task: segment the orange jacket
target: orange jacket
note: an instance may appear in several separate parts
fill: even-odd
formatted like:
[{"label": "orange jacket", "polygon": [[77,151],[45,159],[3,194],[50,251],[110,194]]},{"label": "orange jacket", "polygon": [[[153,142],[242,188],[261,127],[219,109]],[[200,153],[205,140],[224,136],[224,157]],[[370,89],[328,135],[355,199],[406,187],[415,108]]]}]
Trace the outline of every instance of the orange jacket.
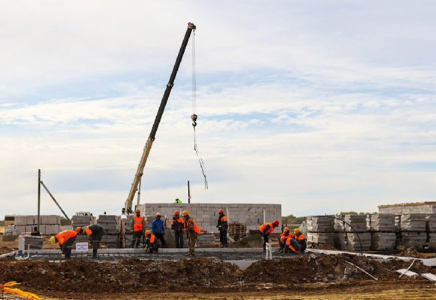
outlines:
[{"label": "orange jacket", "polygon": [[282,233],[280,236],[280,241],[283,245],[288,238],[293,238],[294,234],[293,236],[293,233],[288,232],[288,234]]},{"label": "orange jacket", "polygon": [[66,230],[59,233],[55,236],[60,246],[64,244],[67,240],[73,237],[77,236],[77,232],[72,230]]},{"label": "orange jacket", "polygon": [[296,235],[295,238],[298,242],[299,241],[305,240],[305,236],[302,234],[298,235]]},{"label": "orange jacket", "polygon": [[195,222],[193,218],[189,218],[188,221],[185,222],[184,225],[185,232],[188,232],[189,230],[190,224],[193,223],[193,231],[197,234],[201,233],[200,232],[200,228]]},{"label": "orange jacket", "polygon": [[286,241],[286,245],[288,246],[291,251],[297,254],[298,254],[301,252],[297,250],[292,246],[291,242],[292,238],[288,238]]},{"label": "orange jacket", "polygon": [[141,216],[139,216],[139,217],[135,215],[133,218],[133,231],[135,232],[142,231],[143,229],[143,222],[144,218]]},{"label": "orange jacket", "polygon": [[[259,228],[260,232],[263,234],[267,236],[267,235],[271,234],[274,230],[274,228],[273,223],[266,223],[262,225]],[[267,226],[269,225],[269,228],[265,232]]]},{"label": "orange jacket", "polygon": [[172,221],[171,222],[171,228],[176,231],[178,232],[182,231],[182,229],[184,226],[184,221],[182,217],[173,217]]},{"label": "orange jacket", "polygon": [[146,235],[146,237],[152,245],[153,244],[154,244],[156,240],[155,235],[154,234],[150,234],[150,235],[148,238]]}]

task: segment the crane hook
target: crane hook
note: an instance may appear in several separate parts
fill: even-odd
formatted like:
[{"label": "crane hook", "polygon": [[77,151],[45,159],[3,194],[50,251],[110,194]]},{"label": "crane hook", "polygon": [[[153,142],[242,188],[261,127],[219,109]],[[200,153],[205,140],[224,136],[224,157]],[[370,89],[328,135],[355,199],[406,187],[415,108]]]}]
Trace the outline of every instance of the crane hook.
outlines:
[{"label": "crane hook", "polygon": [[193,120],[192,126],[193,124],[193,127],[197,126],[197,122],[196,124],[197,119],[197,115],[196,114],[192,114],[191,116],[192,122]]}]

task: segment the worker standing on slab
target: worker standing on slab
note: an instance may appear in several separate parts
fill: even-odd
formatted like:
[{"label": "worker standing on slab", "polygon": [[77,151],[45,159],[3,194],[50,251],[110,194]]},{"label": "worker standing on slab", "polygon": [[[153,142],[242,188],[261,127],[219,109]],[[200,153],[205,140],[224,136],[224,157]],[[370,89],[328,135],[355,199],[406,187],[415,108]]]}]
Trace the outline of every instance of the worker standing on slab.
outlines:
[{"label": "worker standing on slab", "polygon": [[180,215],[179,211],[175,211],[174,214],[173,218],[171,222],[171,228],[174,234],[175,234],[175,238],[176,248],[183,248],[184,246],[183,234],[184,222],[183,218],[180,217]]},{"label": "worker standing on slab", "polygon": [[183,202],[178,198],[176,198],[174,202],[174,204],[180,204]]},{"label": "worker standing on slab", "polygon": [[133,233],[132,248],[138,248],[141,243],[141,241],[143,237],[145,225],[145,221],[143,217],[142,218],[140,210],[138,207],[136,210],[136,214],[133,218],[132,226],[133,228]]},{"label": "worker standing on slab", "polygon": [[185,232],[187,233],[189,246],[189,251],[188,256],[195,256],[195,247],[197,239],[198,234],[200,233],[200,229],[198,225],[195,223],[194,219],[189,216],[189,212],[185,210],[182,214],[185,220],[184,225]]},{"label": "worker standing on slab", "polygon": [[59,244],[63,254],[67,260],[71,258],[71,255],[72,247],[76,239],[77,235],[76,231],[70,230],[65,230],[50,238],[50,242],[53,244]]},{"label": "worker standing on slab", "polygon": [[92,244],[93,252],[93,258],[96,258],[98,249],[103,236],[105,234],[104,229],[104,228],[99,225],[96,224],[84,227],[77,227],[76,231],[78,235],[84,235],[86,234],[90,239]]},{"label": "worker standing on slab", "polygon": [[275,228],[279,226],[279,221],[277,220],[273,221],[275,222],[270,223],[266,223],[260,226],[259,229],[261,235],[263,240],[263,251],[265,254],[266,250],[266,243],[270,242],[269,241],[269,235],[273,232]]},{"label": "worker standing on slab", "polygon": [[286,240],[289,238],[293,238],[294,235],[291,232],[290,234],[290,229],[287,227],[286,226],[283,230],[283,232],[280,236],[279,241],[280,251],[278,252],[283,252],[286,244]]},{"label": "worker standing on slab", "polygon": [[161,215],[158,211],[155,216],[156,216],[156,218],[152,223],[152,231],[158,240],[159,239],[162,245],[162,247],[166,247],[166,243],[164,237],[165,231],[164,233],[165,228],[164,223],[161,219]]},{"label": "worker standing on slab", "polygon": [[307,247],[306,240],[305,236],[302,233],[297,227],[294,231],[295,239],[300,246],[301,252],[302,254],[306,249]]},{"label": "worker standing on slab", "polygon": [[146,252],[150,253],[157,252],[158,252],[158,243],[155,235],[149,230],[148,229],[145,233],[145,238]]},{"label": "worker standing on slab", "polygon": [[223,209],[219,209],[218,213],[219,213],[218,221],[218,225],[216,226],[218,229],[220,233],[220,238],[221,246],[222,248],[226,247],[227,249],[227,237],[228,223],[227,218],[224,214],[224,210]]}]

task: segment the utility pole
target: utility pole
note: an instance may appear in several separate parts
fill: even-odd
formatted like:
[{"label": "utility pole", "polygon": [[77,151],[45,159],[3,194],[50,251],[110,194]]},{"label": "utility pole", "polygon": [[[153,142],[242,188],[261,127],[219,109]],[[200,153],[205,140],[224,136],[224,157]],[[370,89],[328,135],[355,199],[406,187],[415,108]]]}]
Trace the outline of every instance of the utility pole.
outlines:
[{"label": "utility pole", "polygon": [[188,179],[188,204],[190,204],[191,197],[190,192],[190,183]]},{"label": "utility pole", "polygon": [[40,232],[40,204],[41,188],[41,171],[42,170],[38,169],[38,218],[37,222],[38,228],[38,232]]}]

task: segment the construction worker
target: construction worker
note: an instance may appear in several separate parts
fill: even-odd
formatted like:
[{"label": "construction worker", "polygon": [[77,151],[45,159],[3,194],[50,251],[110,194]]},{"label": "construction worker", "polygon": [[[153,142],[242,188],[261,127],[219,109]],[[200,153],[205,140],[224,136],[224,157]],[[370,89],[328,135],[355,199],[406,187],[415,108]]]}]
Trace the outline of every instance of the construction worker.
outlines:
[{"label": "construction worker", "polygon": [[86,235],[90,238],[92,245],[93,251],[93,255],[92,255],[94,258],[97,257],[97,252],[102,238],[105,233],[104,228],[99,225],[96,224],[88,226],[84,227],[78,227],[77,226],[76,231],[78,235]]},{"label": "construction worker", "polygon": [[183,202],[178,198],[176,198],[174,202],[174,204],[180,204]]},{"label": "construction worker", "polygon": [[189,213],[186,209],[182,214],[185,220],[184,225],[184,229],[188,236],[189,250],[188,256],[195,256],[195,247],[197,239],[198,234],[200,233],[200,229],[198,225],[195,223],[194,219],[189,216]]},{"label": "construction worker", "polygon": [[297,227],[294,231],[295,239],[300,246],[301,252],[302,253],[306,250],[307,246],[305,237]]},{"label": "construction worker", "polygon": [[289,252],[292,254],[300,254],[301,252],[301,248],[299,244],[295,239],[295,236],[291,237],[288,237],[286,241],[286,244],[284,249],[284,253],[283,255]]},{"label": "construction worker", "polygon": [[259,229],[261,235],[263,240],[263,252],[266,252],[266,243],[270,242],[269,241],[269,235],[273,232],[275,228],[279,226],[279,221],[277,220],[273,221],[275,222],[270,223],[266,223],[260,226]]},{"label": "construction worker", "polygon": [[71,258],[71,255],[72,247],[76,239],[77,235],[76,231],[70,230],[65,230],[50,238],[50,243],[54,244],[58,243],[61,249],[63,254],[67,260]]},{"label": "construction worker", "polygon": [[291,232],[290,234],[290,229],[287,227],[285,227],[282,234],[280,236],[279,241],[280,251],[278,252],[283,252],[285,247],[286,241],[289,237],[292,238],[293,238],[294,235]]},{"label": "construction worker", "polygon": [[157,252],[158,252],[158,242],[155,235],[149,230],[148,229],[145,233],[145,236],[146,252],[150,253]]},{"label": "construction worker", "polygon": [[158,211],[155,215],[156,218],[155,219],[152,223],[152,233],[157,237],[155,238],[159,239],[162,245],[162,247],[166,247],[166,243],[164,237],[165,233],[164,231],[165,227],[164,223],[161,219],[161,215]]},{"label": "construction worker", "polygon": [[31,236],[41,236],[40,231],[39,233],[38,227],[34,227],[32,233],[31,231]]},{"label": "construction worker", "polygon": [[183,248],[184,246],[183,233],[184,222],[183,218],[180,217],[180,215],[179,211],[175,211],[171,223],[171,228],[175,235],[175,238],[176,248]]},{"label": "construction worker", "polygon": [[144,218],[141,216],[141,212],[139,208],[136,209],[136,214],[137,215],[133,216],[133,221],[132,223],[133,233],[132,248],[138,248],[141,243],[141,241],[143,237],[144,232],[145,224]]},{"label": "construction worker", "polygon": [[227,237],[228,223],[227,218],[224,214],[224,210],[223,209],[219,209],[218,213],[219,213],[218,221],[218,225],[216,226],[218,229],[220,233],[220,238],[221,246],[222,248],[227,247]]}]

